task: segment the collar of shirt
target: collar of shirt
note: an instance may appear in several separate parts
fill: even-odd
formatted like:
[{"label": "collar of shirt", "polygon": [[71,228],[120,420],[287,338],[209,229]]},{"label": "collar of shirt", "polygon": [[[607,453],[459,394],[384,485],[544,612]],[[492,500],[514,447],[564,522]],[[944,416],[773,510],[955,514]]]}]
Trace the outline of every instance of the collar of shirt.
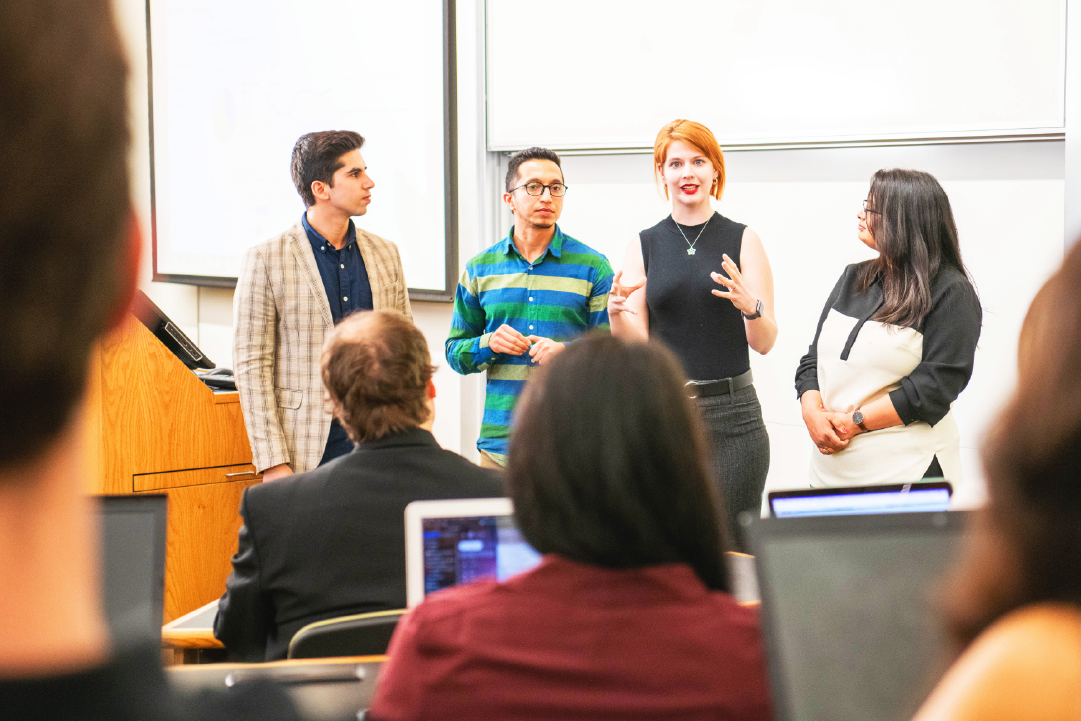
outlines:
[{"label": "collar of shirt", "polygon": [[[314,251],[327,252],[338,252],[338,250],[321,234],[310,225],[305,213],[302,214],[302,225],[311,244]],[[356,230],[353,222],[350,218],[342,251],[356,241]]]},{"label": "collar of shirt", "polygon": [[[561,248],[564,237],[557,223],[553,237],[544,253],[533,262],[536,264],[542,262],[545,254],[550,253],[555,258],[560,258],[561,254]],[[512,226],[507,237],[500,243],[500,248],[504,254],[510,256],[515,255],[522,257],[518,252],[513,242],[514,232],[514,226]]]},{"label": "collar of shirt", "polygon": [[585,599],[591,606],[610,606],[670,603],[674,601],[692,601],[705,598],[710,592],[689,565],[681,563],[670,563],[623,569],[610,569],[575,561],[557,554],[544,554],[541,563],[530,571],[514,577],[505,582],[507,588],[524,591],[531,595],[548,594],[561,598]]}]

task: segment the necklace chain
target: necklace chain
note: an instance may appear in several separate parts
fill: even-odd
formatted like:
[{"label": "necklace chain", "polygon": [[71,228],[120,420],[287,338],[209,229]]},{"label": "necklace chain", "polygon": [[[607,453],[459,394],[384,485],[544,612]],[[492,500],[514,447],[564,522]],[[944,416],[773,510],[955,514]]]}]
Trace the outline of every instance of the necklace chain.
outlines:
[{"label": "necklace chain", "polygon": [[698,235],[693,243],[689,240],[678,222],[673,219],[673,221],[677,228],[680,232],[688,246],[687,254],[691,256],[695,255],[696,250],[695,245],[700,238],[713,216],[711,215],[703,226]]}]

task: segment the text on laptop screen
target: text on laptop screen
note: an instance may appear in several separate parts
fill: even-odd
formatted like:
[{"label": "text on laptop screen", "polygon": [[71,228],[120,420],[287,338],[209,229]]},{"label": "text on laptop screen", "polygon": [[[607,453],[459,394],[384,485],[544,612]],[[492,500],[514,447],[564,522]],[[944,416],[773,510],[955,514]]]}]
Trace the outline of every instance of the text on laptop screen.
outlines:
[{"label": "text on laptop screen", "polygon": [[428,518],[423,520],[424,593],[428,594],[441,589],[477,580],[504,580],[534,567],[540,560],[540,556],[524,539],[513,523],[513,516],[495,516]]},{"label": "text on laptop screen", "polygon": [[950,492],[944,488],[919,489],[915,487],[907,491],[852,493],[790,497],[778,497],[771,500],[773,512],[777,518],[786,517],[888,513],[944,511],[949,509]]}]

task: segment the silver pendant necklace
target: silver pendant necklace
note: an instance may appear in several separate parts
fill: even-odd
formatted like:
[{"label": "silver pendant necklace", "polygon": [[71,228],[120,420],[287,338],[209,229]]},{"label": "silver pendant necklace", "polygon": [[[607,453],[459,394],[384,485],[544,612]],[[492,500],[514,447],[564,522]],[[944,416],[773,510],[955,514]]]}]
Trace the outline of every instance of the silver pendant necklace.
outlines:
[{"label": "silver pendant necklace", "polygon": [[695,246],[697,242],[700,238],[709,222],[712,218],[712,213],[710,217],[706,222],[693,243],[688,240],[679,223],[673,220],[674,223],[684,238],[688,246],[687,253],[690,256],[694,256],[696,251]]}]

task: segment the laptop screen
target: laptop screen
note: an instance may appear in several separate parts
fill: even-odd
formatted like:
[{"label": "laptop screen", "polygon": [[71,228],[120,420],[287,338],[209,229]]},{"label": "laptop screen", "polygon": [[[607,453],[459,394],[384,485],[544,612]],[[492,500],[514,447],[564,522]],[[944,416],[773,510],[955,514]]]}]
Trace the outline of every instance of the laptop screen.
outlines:
[{"label": "laptop screen", "polygon": [[112,637],[118,641],[143,641],[154,638],[160,641],[163,618],[167,496],[154,494],[99,497],[102,522],[102,545],[104,606]]},{"label": "laptop screen", "polygon": [[948,665],[951,645],[942,618],[943,583],[960,547],[966,513],[946,513],[845,516],[759,520],[750,526],[762,599],[761,613],[776,716],[779,721],[809,721],[827,718],[833,721],[906,721],[912,717]]},{"label": "laptop screen", "polygon": [[540,556],[524,539],[514,523],[512,504],[507,498],[497,499],[463,499],[413,502],[405,510],[407,603],[410,608],[420,602],[425,595],[445,588],[478,580],[504,580],[530,569],[539,564]]},{"label": "laptop screen", "polygon": [[491,516],[423,519],[424,594],[448,587],[483,579],[504,580],[533,567],[540,561],[540,556],[522,537],[509,515]]},{"label": "laptop screen", "polygon": [[830,515],[844,515],[944,511],[949,510],[952,487],[948,482],[925,482],[882,486],[811,489],[770,492],[769,499],[771,514],[776,518]]}]

